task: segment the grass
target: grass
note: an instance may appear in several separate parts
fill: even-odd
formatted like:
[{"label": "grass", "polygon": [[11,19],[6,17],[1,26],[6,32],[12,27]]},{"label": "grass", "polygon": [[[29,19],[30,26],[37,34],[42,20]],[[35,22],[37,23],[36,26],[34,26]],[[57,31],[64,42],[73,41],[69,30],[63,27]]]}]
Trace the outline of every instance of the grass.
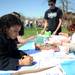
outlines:
[{"label": "grass", "polygon": [[63,26],[62,28],[62,32],[68,33],[67,27]]},{"label": "grass", "polygon": [[25,38],[29,38],[28,37],[37,35],[37,30],[39,34],[40,33],[42,29],[39,27],[35,28],[35,27],[32,28],[25,28],[24,31],[24,35],[21,37]]},{"label": "grass", "polygon": [[[31,28],[25,28],[24,31],[24,35],[21,37],[25,38],[29,38],[28,37],[37,35],[37,30],[39,34],[40,33],[42,29],[42,28],[39,27],[35,28],[37,27],[33,27]],[[68,31],[66,27],[64,25],[62,28],[62,32],[64,32],[68,33]]]}]

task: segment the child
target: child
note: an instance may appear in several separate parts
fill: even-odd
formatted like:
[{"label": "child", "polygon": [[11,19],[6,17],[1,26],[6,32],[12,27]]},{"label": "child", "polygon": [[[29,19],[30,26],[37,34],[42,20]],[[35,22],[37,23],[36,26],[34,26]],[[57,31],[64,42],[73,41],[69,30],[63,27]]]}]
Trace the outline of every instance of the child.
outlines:
[{"label": "child", "polygon": [[11,14],[9,14],[2,16],[0,19],[0,70],[17,70],[17,67],[25,65],[31,65],[33,60],[33,58],[25,53],[19,50],[18,50],[16,41],[14,40],[18,37],[16,36],[19,35],[19,32],[22,26],[22,23],[20,19],[15,16]]},{"label": "child", "polygon": [[72,24],[68,26],[68,29],[71,36],[70,44],[70,48],[69,52],[71,52],[75,53],[75,17],[73,17],[71,21]]},{"label": "child", "polygon": [[24,22],[25,21],[21,20],[21,16],[18,12],[12,12],[11,14],[15,16],[20,19],[22,23],[22,26],[18,36],[17,35],[17,39],[16,40],[18,44],[17,45],[19,46],[24,44],[29,40],[33,39],[35,37],[33,36],[32,36],[26,39],[23,39],[22,37],[24,34]]}]

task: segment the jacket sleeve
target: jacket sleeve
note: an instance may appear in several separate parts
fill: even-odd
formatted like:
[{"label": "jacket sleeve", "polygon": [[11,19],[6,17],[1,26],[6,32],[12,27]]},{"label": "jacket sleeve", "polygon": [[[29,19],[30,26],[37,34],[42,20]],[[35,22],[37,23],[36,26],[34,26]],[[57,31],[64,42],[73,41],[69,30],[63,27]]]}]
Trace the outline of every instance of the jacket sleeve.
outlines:
[{"label": "jacket sleeve", "polygon": [[4,42],[2,37],[0,35],[0,55],[3,55],[5,53],[4,48]]},{"label": "jacket sleeve", "polygon": [[[5,49],[6,43],[5,45],[6,41],[3,36],[0,35],[0,70],[17,70],[18,63],[18,59],[13,58],[8,56],[8,52],[6,48]],[[13,62],[13,63],[12,64],[12,62]]]}]

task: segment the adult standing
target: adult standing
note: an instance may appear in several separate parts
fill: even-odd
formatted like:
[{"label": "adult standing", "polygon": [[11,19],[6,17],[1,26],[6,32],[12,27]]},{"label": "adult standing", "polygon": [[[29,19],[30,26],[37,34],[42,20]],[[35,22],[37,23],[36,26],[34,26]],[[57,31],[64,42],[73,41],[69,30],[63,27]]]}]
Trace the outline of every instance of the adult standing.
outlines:
[{"label": "adult standing", "polygon": [[51,31],[51,33],[55,35],[55,34],[59,34],[57,33],[61,32],[61,28],[62,18],[62,13],[61,9],[55,6],[56,2],[56,0],[48,0],[49,9],[47,10],[46,11],[44,16],[45,22],[44,28],[42,32],[46,31],[44,30]]}]

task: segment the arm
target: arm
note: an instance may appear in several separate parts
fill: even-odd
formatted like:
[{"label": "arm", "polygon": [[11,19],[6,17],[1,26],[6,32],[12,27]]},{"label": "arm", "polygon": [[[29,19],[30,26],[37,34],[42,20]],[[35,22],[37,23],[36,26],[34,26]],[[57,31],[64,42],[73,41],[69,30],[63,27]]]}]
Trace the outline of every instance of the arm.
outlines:
[{"label": "arm", "polygon": [[5,47],[7,46],[5,46],[6,44],[6,39],[4,39],[4,38],[0,33],[0,57],[3,56],[4,56],[8,53]]},{"label": "arm", "polygon": [[48,23],[46,19],[44,21],[44,27],[41,33],[42,35],[44,33],[48,25]]},{"label": "arm", "polygon": [[44,27],[41,33],[43,34],[45,31],[48,25],[48,20],[47,22],[48,18],[48,11],[46,11],[44,15]]},{"label": "arm", "polygon": [[54,34],[56,34],[61,26],[62,22],[62,18],[63,14],[61,9],[58,8],[57,13],[57,17],[59,20],[59,21],[58,25],[56,29],[53,33]]},{"label": "arm", "polygon": [[0,37],[0,54],[3,54],[3,47],[4,45],[2,43],[2,39]]},{"label": "arm", "polygon": [[18,41],[20,44],[24,44],[28,42],[29,40],[34,39],[35,36],[31,36],[25,39],[20,36],[17,36]]}]

